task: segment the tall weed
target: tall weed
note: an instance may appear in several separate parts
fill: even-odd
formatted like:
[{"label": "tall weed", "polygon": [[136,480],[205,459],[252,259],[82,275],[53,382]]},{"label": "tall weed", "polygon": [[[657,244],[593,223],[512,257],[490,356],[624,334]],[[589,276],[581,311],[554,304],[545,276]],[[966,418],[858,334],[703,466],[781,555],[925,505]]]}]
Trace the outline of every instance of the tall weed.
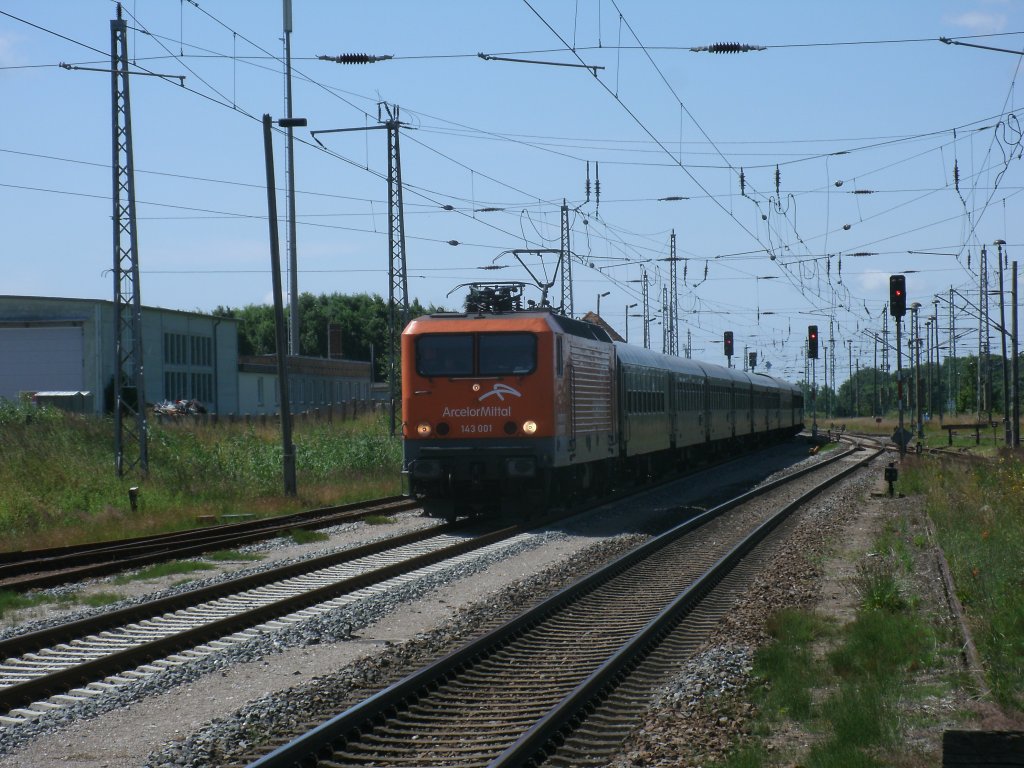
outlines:
[{"label": "tall weed", "polygon": [[[251,513],[263,516],[393,494],[397,491],[401,460],[401,441],[390,436],[383,420],[374,416],[336,424],[296,424],[295,439],[298,498],[284,496],[281,440],[278,428],[241,425],[149,424],[149,477],[129,476],[118,479],[113,467],[113,419],[73,416],[55,409],[13,404],[0,399],[0,525],[6,534],[4,546],[15,550],[159,532],[194,526],[197,515]],[[134,511],[129,504],[128,487],[140,486],[139,502]]]},{"label": "tall weed", "polygon": [[1015,456],[1003,456],[987,464],[962,466],[957,464],[942,465],[929,462],[914,462],[908,474],[927,493],[927,511],[935,524],[939,540],[950,566],[958,596],[963,604],[994,695],[1003,707],[1024,711],[1024,602],[1019,598],[1024,590],[1024,464]]}]

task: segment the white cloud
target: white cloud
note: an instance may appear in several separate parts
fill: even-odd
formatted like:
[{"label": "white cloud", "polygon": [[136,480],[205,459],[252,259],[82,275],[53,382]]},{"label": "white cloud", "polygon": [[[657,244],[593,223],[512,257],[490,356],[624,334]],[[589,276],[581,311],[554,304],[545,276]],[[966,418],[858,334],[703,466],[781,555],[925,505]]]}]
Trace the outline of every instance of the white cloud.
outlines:
[{"label": "white cloud", "polygon": [[14,39],[6,36],[0,36],[0,66],[15,66],[21,63],[16,55],[15,50]]},{"label": "white cloud", "polygon": [[1006,14],[976,10],[952,16],[948,16],[943,19],[945,23],[965,30],[974,34],[988,34],[1002,32],[1007,28],[1007,18]]},{"label": "white cloud", "polygon": [[857,276],[857,281],[861,290],[869,295],[887,295],[890,272],[869,271]]}]

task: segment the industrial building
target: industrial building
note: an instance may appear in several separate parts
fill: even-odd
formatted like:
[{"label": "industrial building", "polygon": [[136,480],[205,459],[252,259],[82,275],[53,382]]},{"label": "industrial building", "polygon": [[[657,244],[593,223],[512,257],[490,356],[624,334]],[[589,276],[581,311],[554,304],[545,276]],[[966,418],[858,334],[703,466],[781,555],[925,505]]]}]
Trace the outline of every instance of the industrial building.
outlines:
[{"label": "industrial building", "polygon": [[[115,353],[115,310],[114,301],[46,297],[0,296],[0,398],[14,401],[38,395],[38,401],[62,405],[68,409],[98,414],[112,410]],[[273,356],[240,359],[238,352],[238,324],[234,319],[177,310],[143,307],[141,315],[145,397],[148,404],[179,400],[199,400],[209,412],[224,414],[259,414],[276,412],[279,406],[277,371]],[[370,362],[299,357],[289,357],[289,393],[293,413],[332,403],[369,398],[372,379]]]}]

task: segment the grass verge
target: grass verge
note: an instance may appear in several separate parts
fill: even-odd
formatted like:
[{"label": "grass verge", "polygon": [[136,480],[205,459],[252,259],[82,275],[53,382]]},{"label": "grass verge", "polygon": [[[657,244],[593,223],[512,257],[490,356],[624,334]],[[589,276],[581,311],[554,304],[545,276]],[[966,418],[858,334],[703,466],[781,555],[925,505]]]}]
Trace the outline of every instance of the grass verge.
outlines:
[{"label": "grass verge", "polygon": [[204,559],[216,562],[238,562],[257,561],[262,560],[264,556],[258,553],[243,553],[236,550],[222,550],[202,554]]},{"label": "grass verge", "polygon": [[[371,415],[352,421],[329,424],[297,421],[294,432],[298,495],[290,498],[283,493],[280,435],[276,427],[239,424],[203,425],[191,422],[171,425],[150,424],[148,478],[115,476],[111,453],[112,419],[78,417],[53,409],[16,405],[0,399],[0,527],[5,533],[3,547],[12,550],[34,549],[195,528],[197,517],[252,513],[259,518],[400,493],[401,440],[391,436],[385,420]],[[129,504],[128,487],[140,487],[136,509]]]},{"label": "grass verge", "polygon": [[212,564],[200,561],[173,561],[165,563],[160,563],[138,571],[116,577],[114,583],[120,585],[128,584],[134,581],[146,581],[173,575],[189,574],[200,571],[214,570],[216,566]]},{"label": "grass verge", "polygon": [[319,531],[303,529],[292,529],[285,535],[289,538],[296,544],[301,545],[326,541],[330,539],[329,535]]},{"label": "grass verge", "polygon": [[[843,626],[815,612],[785,609],[774,616],[767,627],[773,640],[756,653],[754,665],[756,684],[751,696],[758,713],[752,732],[755,737],[730,755],[724,764],[730,768],[759,768],[763,766],[799,764],[808,768],[869,767],[905,764],[899,739],[901,727],[907,726],[907,702],[935,692],[911,683],[914,672],[942,664],[934,649],[943,642],[906,593],[907,564],[903,558],[891,554],[864,558],[852,582],[860,599],[855,618]],[[764,746],[777,732],[796,732],[804,735],[786,743],[803,742],[810,746],[801,750],[790,747],[773,753]]]},{"label": "grass verge", "polygon": [[935,526],[938,539],[948,561],[957,592],[984,666],[987,681],[997,702],[1009,711],[1024,712],[1024,602],[1020,597],[1024,589],[1024,465],[1019,458],[1005,455],[985,463],[936,462],[925,459],[907,461],[898,486],[905,493],[920,493],[926,496],[926,509]]}]

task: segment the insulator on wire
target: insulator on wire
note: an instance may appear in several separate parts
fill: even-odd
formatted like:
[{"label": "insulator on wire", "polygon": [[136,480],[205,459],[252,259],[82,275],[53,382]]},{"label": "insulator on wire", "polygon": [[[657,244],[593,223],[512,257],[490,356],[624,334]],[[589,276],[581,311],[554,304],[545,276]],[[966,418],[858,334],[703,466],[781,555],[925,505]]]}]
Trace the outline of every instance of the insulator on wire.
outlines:
[{"label": "insulator on wire", "polygon": [[732,42],[728,43],[717,43],[706,46],[694,47],[690,49],[693,52],[728,53],[738,53],[765,50],[765,46],[761,46],[748,44],[741,44],[737,42]]},{"label": "insulator on wire", "polygon": [[746,196],[745,189],[746,182],[745,181],[745,175],[744,170],[741,166],[739,177],[740,191],[742,196]]},{"label": "insulator on wire", "polygon": [[335,56],[321,55],[317,57],[320,60],[329,61],[341,64],[367,64],[391,59],[392,55],[378,56],[362,53],[354,54],[343,54]]},{"label": "insulator on wire", "polygon": [[590,164],[587,160],[587,172],[585,184],[585,192],[586,202],[589,203],[591,198],[591,189],[590,168]]},{"label": "insulator on wire", "polygon": [[955,190],[959,193],[959,174],[958,163],[955,158],[953,172],[954,186]]},{"label": "insulator on wire", "polygon": [[775,171],[775,185],[777,196],[781,196],[780,190],[781,180],[781,174],[779,166],[777,164]]}]

